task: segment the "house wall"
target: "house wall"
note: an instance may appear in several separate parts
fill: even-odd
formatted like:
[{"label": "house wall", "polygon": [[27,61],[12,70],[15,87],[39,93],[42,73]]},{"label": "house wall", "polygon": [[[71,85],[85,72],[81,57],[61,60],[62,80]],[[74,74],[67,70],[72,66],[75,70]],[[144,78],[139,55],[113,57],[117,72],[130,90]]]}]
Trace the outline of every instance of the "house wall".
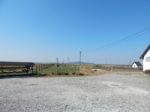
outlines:
[{"label": "house wall", "polygon": [[138,67],[135,62],[132,66],[132,68],[138,68]]},{"label": "house wall", "polygon": [[148,71],[146,70],[150,71],[150,50],[149,50],[144,57],[143,64],[143,71]]}]

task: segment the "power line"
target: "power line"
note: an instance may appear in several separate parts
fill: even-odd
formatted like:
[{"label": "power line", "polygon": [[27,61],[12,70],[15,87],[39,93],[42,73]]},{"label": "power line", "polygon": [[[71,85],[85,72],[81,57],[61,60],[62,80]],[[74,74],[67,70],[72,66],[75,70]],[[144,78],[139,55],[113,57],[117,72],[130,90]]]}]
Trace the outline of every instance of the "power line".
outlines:
[{"label": "power line", "polygon": [[[119,43],[129,41],[129,39],[131,39],[137,37],[139,38],[140,37],[146,33],[148,33],[150,31],[150,27],[148,27],[135,33],[129,35],[118,40],[114,41],[111,42],[100,47],[96,48],[92,50],[90,50],[91,52],[96,51],[100,49],[102,49],[110,46],[115,45]],[[88,51],[89,51],[89,50],[88,49]]]}]

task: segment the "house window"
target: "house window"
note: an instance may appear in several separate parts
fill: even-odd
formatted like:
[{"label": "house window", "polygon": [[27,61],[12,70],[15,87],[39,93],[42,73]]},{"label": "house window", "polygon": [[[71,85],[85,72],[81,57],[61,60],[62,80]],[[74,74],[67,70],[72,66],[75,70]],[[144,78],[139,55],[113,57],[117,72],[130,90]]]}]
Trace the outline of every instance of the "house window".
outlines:
[{"label": "house window", "polygon": [[146,62],[150,62],[150,57],[147,57],[146,60]]}]

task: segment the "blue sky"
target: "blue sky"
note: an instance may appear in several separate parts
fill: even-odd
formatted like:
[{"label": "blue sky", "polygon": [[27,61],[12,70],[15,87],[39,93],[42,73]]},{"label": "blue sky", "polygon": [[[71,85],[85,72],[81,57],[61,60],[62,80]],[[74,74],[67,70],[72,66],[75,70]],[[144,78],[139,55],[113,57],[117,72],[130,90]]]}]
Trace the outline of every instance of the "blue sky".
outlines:
[{"label": "blue sky", "polygon": [[[126,64],[130,63],[135,60],[137,60],[145,48],[150,42],[150,28],[143,34],[139,36],[135,35],[130,36],[128,40],[122,41],[108,46],[106,45],[110,43],[121,39],[127,36],[147,28],[150,27],[150,0],[0,0],[0,61],[22,61],[45,62],[55,62],[57,56],[60,61],[66,61],[68,56],[70,59],[70,61],[77,61],[79,57],[77,53],[81,50],[83,53],[83,61],[98,63],[107,63]],[[105,45],[107,47],[101,47]]]}]

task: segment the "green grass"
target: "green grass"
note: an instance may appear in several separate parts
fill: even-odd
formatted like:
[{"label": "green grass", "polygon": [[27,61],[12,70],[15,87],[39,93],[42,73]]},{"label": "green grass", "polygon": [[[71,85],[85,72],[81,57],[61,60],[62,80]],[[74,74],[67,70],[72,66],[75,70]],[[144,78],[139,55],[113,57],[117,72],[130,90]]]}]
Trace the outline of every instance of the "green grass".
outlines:
[{"label": "green grass", "polygon": [[56,66],[52,66],[42,70],[43,71],[41,71],[36,74],[40,74],[53,75],[75,75],[79,73],[79,66],[73,66],[71,65],[63,66],[62,65],[58,67]]}]

